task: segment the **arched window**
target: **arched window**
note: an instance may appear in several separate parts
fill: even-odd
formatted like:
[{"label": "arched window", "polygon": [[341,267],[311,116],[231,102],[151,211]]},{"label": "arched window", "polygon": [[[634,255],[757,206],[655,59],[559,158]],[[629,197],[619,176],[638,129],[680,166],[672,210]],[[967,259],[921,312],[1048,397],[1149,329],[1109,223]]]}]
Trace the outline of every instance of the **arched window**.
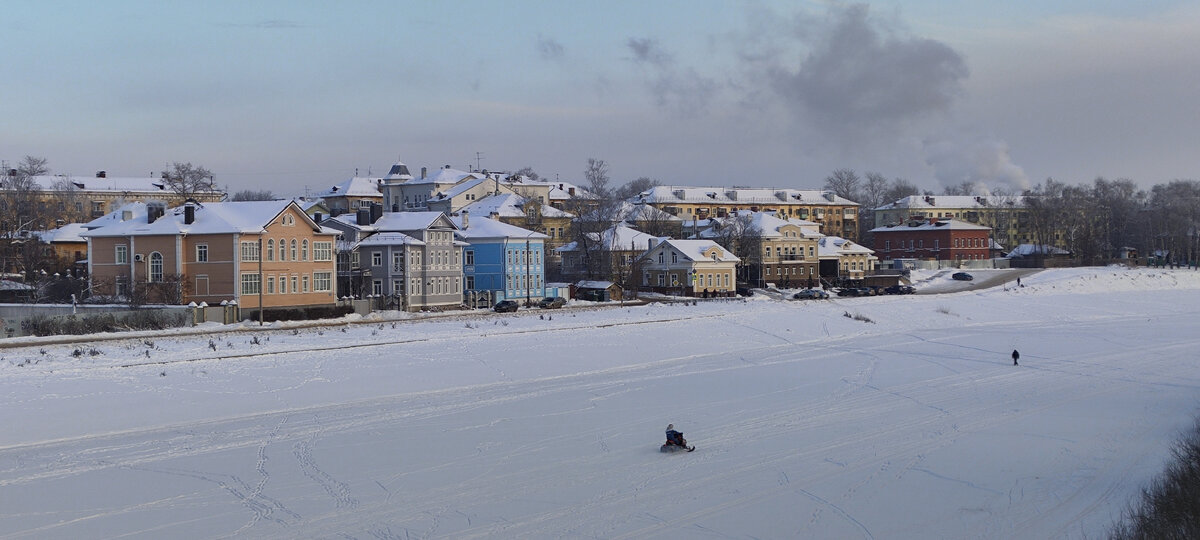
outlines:
[{"label": "arched window", "polygon": [[274,261],[275,257],[274,251],[275,247],[274,239],[270,239],[267,241],[266,256],[266,261]]},{"label": "arched window", "polygon": [[290,257],[292,261],[297,261],[297,240],[293,238],[290,243]]},{"label": "arched window", "polygon": [[301,246],[301,256],[300,261],[308,261],[308,253],[309,243],[307,239],[303,239]]},{"label": "arched window", "polygon": [[163,257],[161,253],[157,252],[150,253],[149,262],[149,271],[148,282],[161,282],[163,279]]}]

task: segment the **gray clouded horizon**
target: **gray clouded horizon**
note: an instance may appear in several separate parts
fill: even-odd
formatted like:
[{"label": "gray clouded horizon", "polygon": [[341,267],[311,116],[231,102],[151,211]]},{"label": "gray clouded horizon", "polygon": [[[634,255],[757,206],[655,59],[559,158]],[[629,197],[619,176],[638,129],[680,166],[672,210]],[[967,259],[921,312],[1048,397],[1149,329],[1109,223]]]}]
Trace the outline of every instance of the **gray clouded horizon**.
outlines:
[{"label": "gray clouded horizon", "polygon": [[480,151],[485,169],[500,170],[531,166],[544,176],[579,181],[588,157],[606,159],[617,183],[648,175],[666,183],[818,188],[833,169],[845,167],[906,178],[931,191],[968,181],[1014,190],[1050,176],[1073,184],[1102,176],[1132,178],[1145,185],[1196,175],[1200,80],[1200,8],[1177,0],[1159,0],[1121,8],[1078,1],[1051,7],[946,6],[936,2],[885,0],[871,4],[798,4],[771,0],[742,4],[700,0],[684,3],[522,7],[484,3],[404,6],[370,1],[347,10],[318,6],[232,5],[217,18],[197,6],[82,6],[70,11],[43,4],[20,4],[8,17],[9,39],[0,59],[21,81],[0,88],[0,158],[12,162],[27,154],[45,156],[56,173],[144,174],[174,160],[202,163],[233,189],[260,188],[291,195],[341,182],[356,170],[380,172],[399,157],[414,167],[473,166]]}]

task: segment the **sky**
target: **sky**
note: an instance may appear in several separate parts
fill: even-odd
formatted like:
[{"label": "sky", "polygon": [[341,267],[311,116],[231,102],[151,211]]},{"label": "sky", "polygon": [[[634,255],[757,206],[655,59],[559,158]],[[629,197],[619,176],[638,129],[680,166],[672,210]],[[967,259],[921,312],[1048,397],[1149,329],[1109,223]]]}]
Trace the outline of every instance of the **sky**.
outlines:
[{"label": "sky", "polygon": [[[7,412],[0,440],[0,535],[6,539],[319,538],[580,538],[635,539],[722,538],[904,539],[957,538],[1099,538],[1165,465],[1179,436],[1193,426],[1200,378],[1195,323],[1200,307],[1200,271],[1113,267],[1040,270],[1013,287],[1017,270],[973,270],[979,281],[1006,278],[1005,284],[968,291],[946,271],[915,270],[914,283],[924,294],[792,302],[761,293],[743,300],[604,306],[573,300],[564,309],[432,314],[379,313],[314,327],[305,322],[223,325],[99,336],[63,343],[47,338],[19,337],[0,341],[0,408]],[[683,432],[694,453],[661,454],[668,422]]]},{"label": "sky", "polygon": [[8,1],[0,28],[6,82],[0,88],[0,159],[13,163],[28,155],[46,157],[53,174],[147,176],[176,161],[205,165],[228,190],[257,189],[288,196],[317,192],[354,175],[380,175],[399,159],[415,170],[444,166],[509,171],[530,166],[543,177],[580,183],[589,157],[607,161],[613,185],[648,176],[663,184],[819,188],[835,168],[877,172],[934,191],[966,181],[1009,190],[1026,188],[1048,178],[1075,184],[1099,177],[1132,179],[1143,186],[1199,176],[1200,4],[1176,0],[1023,2],[884,1],[868,3],[814,1],[402,2],[48,2]]}]

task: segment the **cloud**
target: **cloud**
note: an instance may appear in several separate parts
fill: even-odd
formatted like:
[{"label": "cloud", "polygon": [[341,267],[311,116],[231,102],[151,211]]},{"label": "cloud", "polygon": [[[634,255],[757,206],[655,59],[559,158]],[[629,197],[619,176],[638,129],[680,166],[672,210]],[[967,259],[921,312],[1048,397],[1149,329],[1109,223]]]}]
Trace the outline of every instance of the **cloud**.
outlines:
[{"label": "cloud", "polygon": [[536,45],[537,50],[541,58],[548,61],[557,61],[563,59],[565,54],[563,44],[552,38],[547,38],[539,36]]},{"label": "cloud", "polygon": [[633,54],[633,62],[644,70],[647,86],[656,100],[656,104],[680,116],[685,116],[705,112],[720,87],[713,79],[702,75],[692,67],[679,67],[676,63],[673,55],[662,48],[656,40],[631,38],[626,43],[627,47]]},{"label": "cloud", "polygon": [[880,128],[891,131],[949,111],[961,91],[961,83],[969,74],[964,58],[949,46],[931,39],[916,37],[876,22],[868,17],[868,7],[863,4],[832,9],[827,25],[814,27],[811,21],[800,17],[795,25],[794,35],[808,45],[808,53],[793,70],[781,61],[765,65],[767,81],[784,105],[819,132],[838,136],[848,142],[880,132]]},{"label": "cloud", "polygon": [[956,186],[966,183],[975,184],[978,191],[985,192],[999,188],[1012,192],[1019,192],[1030,188],[1031,184],[1024,170],[1012,162],[1007,143],[991,137],[976,135],[959,135],[933,139],[925,141],[926,162],[933,170],[935,178],[944,186]]}]

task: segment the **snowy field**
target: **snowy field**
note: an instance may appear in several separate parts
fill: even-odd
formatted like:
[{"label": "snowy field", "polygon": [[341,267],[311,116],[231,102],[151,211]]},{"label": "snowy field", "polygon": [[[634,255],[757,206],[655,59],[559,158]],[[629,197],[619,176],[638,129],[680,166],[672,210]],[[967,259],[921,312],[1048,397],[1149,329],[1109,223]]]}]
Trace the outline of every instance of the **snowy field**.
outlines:
[{"label": "snowy field", "polygon": [[[1045,271],[1024,277],[1023,284],[944,294],[803,301],[768,299],[539,311],[296,329],[258,329],[197,335],[165,335],[53,345],[30,339],[0,350],[0,402],[5,413],[0,443],[0,538],[877,538],[1097,538],[1163,464],[1177,435],[1191,424],[1200,404],[1200,271],[1091,268]],[[698,448],[694,453],[662,454],[657,450],[670,421]],[[948,275],[920,277],[925,286],[951,286]],[[1021,351],[1021,366],[1012,366],[1012,349]]]}]

